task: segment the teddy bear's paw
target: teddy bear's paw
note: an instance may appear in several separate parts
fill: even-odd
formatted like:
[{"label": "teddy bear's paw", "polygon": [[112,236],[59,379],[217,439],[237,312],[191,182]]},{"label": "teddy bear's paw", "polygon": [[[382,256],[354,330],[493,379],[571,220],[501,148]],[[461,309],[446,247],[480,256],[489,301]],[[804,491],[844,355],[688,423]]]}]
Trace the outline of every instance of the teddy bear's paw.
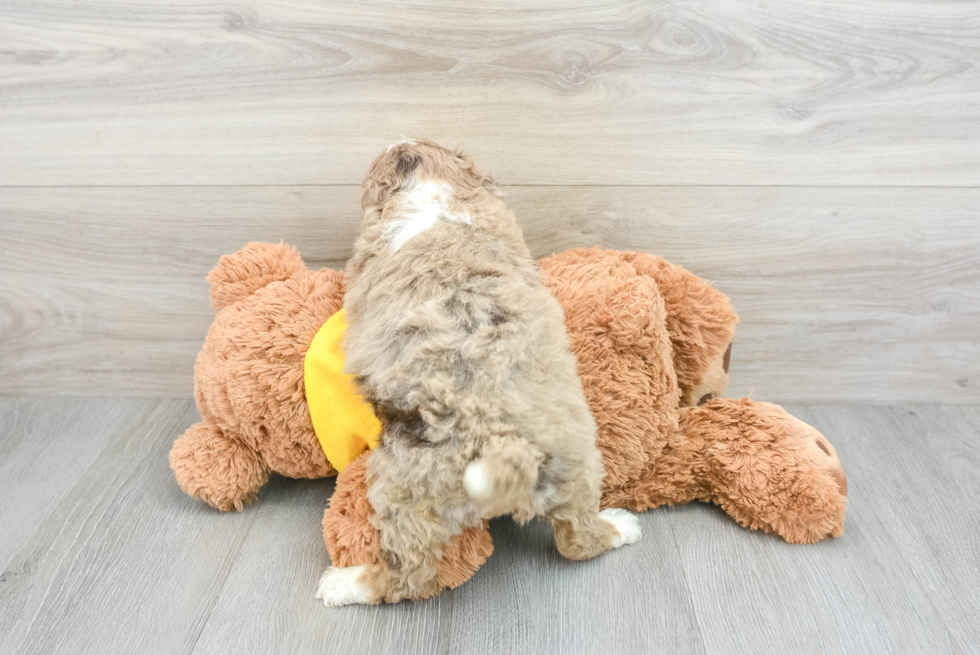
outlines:
[{"label": "teddy bear's paw", "polygon": [[718,504],[742,525],[775,534],[792,543],[813,543],[828,537],[837,537],[843,535],[848,486],[840,459],[828,439],[816,429],[791,415],[778,405],[744,399],[740,400],[720,399],[686,411],[682,418],[684,433],[701,435],[707,444],[703,454],[703,484],[710,489],[710,500]]},{"label": "teddy bear's paw", "polygon": [[825,462],[825,470],[837,486],[840,495],[846,497],[848,492],[848,484],[846,475],[843,470],[840,460],[833,447],[825,437],[815,430],[811,430],[806,436],[811,441],[811,448],[819,449],[820,455],[816,455],[815,460]]},{"label": "teddy bear's paw", "polygon": [[613,538],[613,548],[618,548],[624,545],[634,544],[640,540],[641,536],[641,530],[638,518],[635,514],[625,510],[617,508],[610,508],[599,512],[599,518],[611,525],[616,529],[617,533]]},{"label": "teddy bear's paw", "polygon": [[822,525],[822,530],[818,527],[817,532],[825,531],[822,536],[812,532],[810,538],[816,540],[825,536],[840,537],[844,531],[844,516],[848,491],[848,481],[841,462],[834,448],[824,436],[811,427],[804,436],[813,452],[812,461],[816,461],[818,470],[814,472],[815,486],[822,485],[825,490],[824,497],[831,499],[823,505],[834,508],[828,512],[824,521],[816,525]]},{"label": "teddy bear's paw", "polygon": [[353,604],[365,604],[370,602],[370,594],[367,586],[362,583],[360,579],[365,567],[364,565],[340,568],[330,567],[321,576],[315,598],[322,601],[326,607],[335,607]]},{"label": "teddy bear's paw", "polygon": [[791,543],[812,543],[828,537],[838,537],[843,534],[848,488],[848,481],[836,451],[827,438],[814,428],[790,416],[786,424],[792,427],[783,437],[786,449],[780,465],[770,470],[770,475],[785,482],[785,486],[772,494],[769,505],[758,516],[767,518],[771,530]]}]

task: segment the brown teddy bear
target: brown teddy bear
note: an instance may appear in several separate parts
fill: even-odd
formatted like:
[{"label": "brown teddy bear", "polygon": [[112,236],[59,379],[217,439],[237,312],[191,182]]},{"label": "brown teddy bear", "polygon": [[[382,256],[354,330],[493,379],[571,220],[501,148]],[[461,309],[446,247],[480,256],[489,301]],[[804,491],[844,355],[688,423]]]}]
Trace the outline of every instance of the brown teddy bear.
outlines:
[{"label": "brown teddy bear", "polygon": [[[545,281],[564,308],[571,346],[577,357],[582,384],[598,425],[597,443],[606,462],[602,506],[640,510],[697,500],[717,503],[743,526],[775,534],[792,543],[810,543],[842,534],[848,483],[836,452],[824,436],[774,404],[719,398],[727,386],[732,337],[738,318],[723,294],[696,276],[651,254],[593,249],[570,250],[540,261]],[[295,249],[286,246],[253,243],[234,255],[224,256],[208,277],[216,317],[195,366],[195,397],[203,419],[176,440],[169,459],[183,491],[222,510],[240,509],[254,499],[271,471],[295,478],[319,478],[334,474],[314,431],[304,387],[304,357],[319,329],[343,306],[343,273],[327,269],[308,271]],[[348,566],[376,561],[378,554],[364,467],[369,450],[344,469],[323,520],[325,541],[335,566]],[[493,551],[486,525],[460,534],[444,552],[439,574],[442,587],[455,587],[468,579]]]}]

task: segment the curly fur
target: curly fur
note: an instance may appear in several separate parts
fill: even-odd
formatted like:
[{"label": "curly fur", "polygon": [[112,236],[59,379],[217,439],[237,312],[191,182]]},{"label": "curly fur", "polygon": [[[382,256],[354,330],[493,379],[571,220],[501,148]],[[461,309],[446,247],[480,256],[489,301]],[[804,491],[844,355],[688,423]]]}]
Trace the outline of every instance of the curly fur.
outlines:
[{"label": "curly fur", "polygon": [[[377,531],[367,518],[376,513],[367,498],[368,488],[366,464],[368,458],[362,456],[343,469],[344,484],[338,486],[330,501],[330,511],[325,512],[323,520],[324,534],[329,552],[337,554],[331,558],[334,566],[345,567],[377,563],[381,561]],[[440,560],[437,586],[428,595],[436,594],[443,589],[457,587],[470,578],[473,572],[480,567],[493,552],[493,546],[485,520],[478,525],[467,529],[452,538],[443,550]]]},{"label": "curly fur", "polygon": [[509,513],[522,522],[541,515],[552,521],[559,551],[575,560],[592,557],[610,549],[619,533],[598,515],[603,462],[595,445],[595,427],[569,347],[562,308],[545,286],[514,219],[492,180],[467,159],[428,141],[398,144],[381,154],[369,170],[362,192],[363,228],[348,266],[346,366],[384,424],[381,446],[368,461],[373,526],[377,527],[381,561],[366,567],[359,580],[369,590],[368,602],[427,596],[438,590],[438,566],[442,552],[453,537],[493,516]]},{"label": "curly fur", "polygon": [[[706,395],[722,396],[727,384],[727,357],[737,318],[724,295],[696,276],[653,255],[592,249],[570,250],[539,262],[545,284],[561,303],[584,391],[598,428],[596,440],[607,472],[602,484],[602,506],[642,509],[697,500],[717,503],[743,525],[775,534],[795,544],[842,534],[848,482],[833,446],[818,432],[774,405],[747,400],[710,400],[693,408]],[[253,500],[271,471],[298,478],[334,475],[312,431],[303,386],[303,357],[318,328],[342,306],[345,289],[341,272],[307,270],[295,250],[284,245],[252,244],[237,253],[223,257],[209,277],[217,315],[195,369],[195,396],[203,419],[175,441],[170,460],[180,485],[189,494],[224,510],[236,510]],[[380,555],[367,492],[366,455],[344,470],[324,517],[324,534],[332,561],[339,566],[375,563]],[[442,550],[437,586],[454,588],[469,578],[493,549],[482,521]]]},{"label": "curly fur", "polygon": [[[780,536],[791,543],[807,543],[842,535],[848,483],[840,460],[830,442],[812,427],[792,417],[777,405],[749,400],[715,399],[696,407],[692,391],[699,386],[720,397],[727,386],[726,360],[737,317],[724,295],[696,276],[653,255],[591,248],[567,251],[540,261],[546,284],[564,308],[569,338],[586,396],[597,424],[597,445],[603,456],[606,473],[602,488],[602,508],[623,507],[638,511],[696,500],[718,504],[742,525]],[[348,510],[341,523],[333,506],[324,513],[325,534],[371,527],[366,516]],[[330,546],[331,555],[353,565],[368,560],[367,554]],[[365,483],[348,478],[346,470],[337,480],[337,495]],[[364,467],[375,455],[366,453],[357,463]],[[708,375],[711,369],[723,371],[721,378]],[[461,570],[468,577],[479,567]]]}]

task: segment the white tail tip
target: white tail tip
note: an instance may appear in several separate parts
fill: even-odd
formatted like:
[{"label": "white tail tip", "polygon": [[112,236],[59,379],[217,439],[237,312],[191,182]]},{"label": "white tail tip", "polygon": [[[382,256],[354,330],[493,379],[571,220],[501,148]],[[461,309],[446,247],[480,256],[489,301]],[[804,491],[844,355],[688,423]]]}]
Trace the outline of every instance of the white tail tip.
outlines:
[{"label": "white tail tip", "polygon": [[493,496],[493,483],[484,463],[477,461],[469,464],[465,471],[463,481],[464,487],[468,495],[475,500],[482,501],[490,500]]}]

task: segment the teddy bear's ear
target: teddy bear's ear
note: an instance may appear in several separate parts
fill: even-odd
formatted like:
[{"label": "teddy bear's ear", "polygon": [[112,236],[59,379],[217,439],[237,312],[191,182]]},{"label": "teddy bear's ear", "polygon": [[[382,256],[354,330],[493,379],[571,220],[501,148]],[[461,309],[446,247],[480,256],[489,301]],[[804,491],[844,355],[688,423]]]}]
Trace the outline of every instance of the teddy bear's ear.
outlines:
[{"label": "teddy bear's ear", "polygon": [[307,270],[296,249],[283,243],[275,244],[257,243],[253,242],[234,254],[222,256],[217,265],[206,278],[211,286],[210,294],[212,307],[217,312],[275,281],[283,281]]}]

